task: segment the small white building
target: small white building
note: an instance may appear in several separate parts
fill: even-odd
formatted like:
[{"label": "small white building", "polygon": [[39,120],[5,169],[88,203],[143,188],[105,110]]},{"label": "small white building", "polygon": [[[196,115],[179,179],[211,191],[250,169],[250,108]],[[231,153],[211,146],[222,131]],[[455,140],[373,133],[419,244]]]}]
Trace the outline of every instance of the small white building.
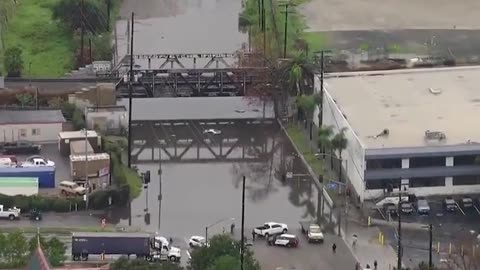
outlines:
[{"label": "small white building", "polygon": [[128,113],[125,106],[93,106],[86,108],[86,119],[87,127],[90,129],[100,130],[104,132],[111,133],[119,133],[122,129],[126,129],[128,126]]},{"label": "small white building", "polygon": [[54,142],[58,139],[58,134],[63,131],[64,122],[66,122],[61,111],[59,110],[43,110],[33,111],[13,110],[15,111],[6,110],[4,111],[0,111],[0,142],[15,142],[19,140],[26,140],[34,142]]}]

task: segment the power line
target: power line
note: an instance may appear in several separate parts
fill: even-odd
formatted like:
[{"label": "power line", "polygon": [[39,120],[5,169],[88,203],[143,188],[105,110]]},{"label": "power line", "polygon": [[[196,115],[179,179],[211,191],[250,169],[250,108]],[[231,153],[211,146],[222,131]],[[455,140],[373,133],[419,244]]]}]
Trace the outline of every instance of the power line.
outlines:
[{"label": "power line", "polygon": [[287,45],[288,27],[288,15],[292,13],[294,13],[294,11],[290,11],[289,8],[291,6],[296,6],[295,4],[289,2],[279,5],[285,7],[285,11],[281,12],[285,14],[284,29],[284,43],[283,54],[283,58],[286,58],[287,50]]}]

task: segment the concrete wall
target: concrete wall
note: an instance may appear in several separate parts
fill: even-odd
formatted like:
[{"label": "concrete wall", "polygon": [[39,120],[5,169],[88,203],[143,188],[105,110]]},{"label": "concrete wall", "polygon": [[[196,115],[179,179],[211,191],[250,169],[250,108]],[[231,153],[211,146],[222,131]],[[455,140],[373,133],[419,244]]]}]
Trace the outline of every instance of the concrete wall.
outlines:
[{"label": "concrete wall", "polygon": [[[363,201],[365,197],[365,185],[364,181],[365,159],[365,152],[364,147],[345,118],[337,105],[333,100],[333,99],[328,92],[328,85],[324,85],[326,88],[324,92],[323,105],[323,122],[324,126],[331,126],[335,134],[344,128],[345,128],[345,135],[348,141],[347,148],[342,153],[342,159],[347,160],[342,163],[343,169],[347,174],[351,184],[355,190],[356,193],[360,196],[360,200]],[[319,81],[316,77],[315,82],[316,90],[319,90]],[[316,125],[318,125],[318,116],[313,118],[317,118]],[[318,109],[315,114],[318,115]]]},{"label": "concrete wall", "polygon": [[62,132],[63,123],[34,124],[20,124],[0,125],[0,142],[15,142],[19,140],[26,140],[34,142],[53,142],[57,141],[59,132]]},{"label": "concrete wall", "polygon": [[97,112],[88,112],[87,117],[87,127],[90,129],[94,129],[96,125],[100,130],[104,131],[113,130],[119,130],[122,128],[127,128],[128,122],[128,112],[124,111],[101,111]]}]

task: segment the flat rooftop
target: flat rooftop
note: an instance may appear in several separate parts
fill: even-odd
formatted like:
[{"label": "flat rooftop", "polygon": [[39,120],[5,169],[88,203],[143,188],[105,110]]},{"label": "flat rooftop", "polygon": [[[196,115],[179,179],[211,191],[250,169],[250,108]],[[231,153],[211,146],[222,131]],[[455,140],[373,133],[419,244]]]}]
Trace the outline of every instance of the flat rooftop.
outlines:
[{"label": "flat rooftop", "polygon": [[[443,68],[431,69],[417,69],[393,71],[360,72],[329,74],[326,80],[327,91],[333,98],[363,144],[368,148],[418,147],[424,146],[464,144],[468,142],[480,142],[480,127],[477,122],[480,114],[480,66],[468,67]],[[428,129],[433,132],[443,132],[447,138],[442,141],[425,139],[425,133]],[[385,129],[389,129],[389,136],[373,137],[379,134]]]},{"label": "flat rooftop", "polygon": [[65,122],[62,112],[59,110],[39,110],[35,111],[9,110],[2,110],[0,113],[0,125],[17,124],[36,124],[57,123],[61,123]]},{"label": "flat rooftop", "polygon": [[[132,100],[132,121],[139,121],[196,120],[258,119],[263,118],[263,103],[244,97],[202,97],[166,98],[136,98]],[[270,119],[275,118],[272,104],[267,104],[265,110],[265,118]],[[128,109],[128,99],[122,99],[116,103],[124,106]]]}]

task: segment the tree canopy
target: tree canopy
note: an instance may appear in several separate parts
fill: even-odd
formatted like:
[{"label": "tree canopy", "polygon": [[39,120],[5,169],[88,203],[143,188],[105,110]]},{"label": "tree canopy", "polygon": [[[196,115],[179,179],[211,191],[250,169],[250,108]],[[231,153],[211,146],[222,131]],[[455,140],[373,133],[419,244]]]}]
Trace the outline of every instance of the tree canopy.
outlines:
[{"label": "tree canopy", "polygon": [[23,52],[21,48],[17,47],[11,47],[6,50],[5,49],[4,55],[5,59],[4,60],[5,67],[7,71],[7,76],[12,77],[20,77],[22,73],[24,65],[23,59],[22,56]]},{"label": "tree canopy", "polygon": [[[212,237],[209,241],[210,245],[194,250],[191,255],[190,267],[195,270],[200,269],[216,270],[225,269],[234,269],[232,270],[240,269],[240,249],[241,245],[239,241],[235,241],[228,235],[217,235]],[[244,264],[244,270],[260,270],[260,266],[253,256],[253,252],[246,248],[245,247]]]},{"label": "tree canopy", "polygon": [[69,26],[71,30],[75,31],[81,28],[83,23],[85,30],[91,33],[96,34],[106,31],[108,23],[105,15],[102,9],[102,4],[97,0],[86,0],[82,1],[74,0],[60,0],[53,8],[53,17],[60,20]]}]

